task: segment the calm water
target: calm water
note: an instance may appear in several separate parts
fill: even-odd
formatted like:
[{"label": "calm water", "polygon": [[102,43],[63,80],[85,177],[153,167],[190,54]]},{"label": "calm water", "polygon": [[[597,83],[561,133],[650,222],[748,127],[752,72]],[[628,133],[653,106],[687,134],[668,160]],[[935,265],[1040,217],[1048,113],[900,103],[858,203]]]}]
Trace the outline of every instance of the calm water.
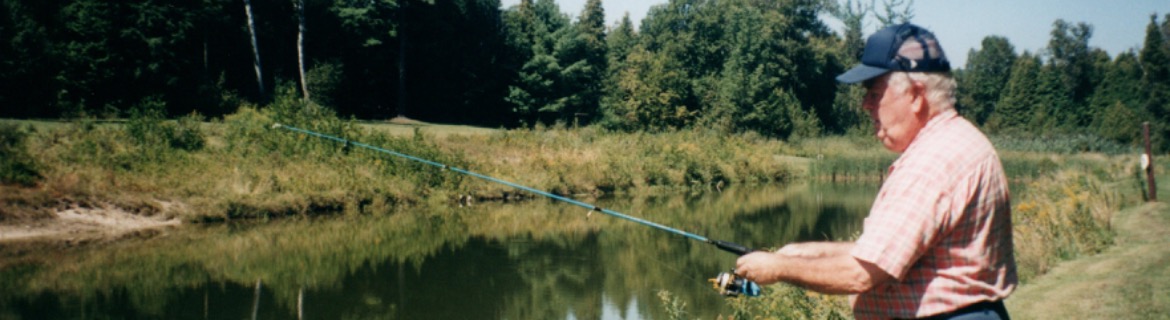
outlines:
[{"label": "calm water", "polygon": [[[182,228],[143,240],[131,240],[105,246],[66,250],[55,249],[0,261],[0,319],[64,319],[147,318],[182,319],[295,319],[299,316],[306,319],[666,319],[660,292],[666,290],[686,303],[687,317],[710,319],[731,311],[705,280],[734,266],[735,257],[708,245],[559,202],[530,201],[523,203],[476,204],[469,207],[444,207],[431,212],[401,212],[373,217],[292,218],[269,222]],[[856,233],[876,190],[876,186],[806,185],[790,187],[753,187],[701,195],[591,200],[605,207],[715,239],[727,240],[755,247],[771,247],[794,241],[848,238]]]}]

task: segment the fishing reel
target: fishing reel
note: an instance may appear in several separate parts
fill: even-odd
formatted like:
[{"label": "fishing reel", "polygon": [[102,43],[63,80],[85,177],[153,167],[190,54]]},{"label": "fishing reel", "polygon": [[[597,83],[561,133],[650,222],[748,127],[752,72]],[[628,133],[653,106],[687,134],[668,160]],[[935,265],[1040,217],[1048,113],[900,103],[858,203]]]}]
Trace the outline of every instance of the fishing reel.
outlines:
[{"label": "fishing reel", "polygon": [[728,297],[737,297],[741,295],[752,297],[759,296],[761,291],[759,285],[755,283],[737,275],[732,272],[722,272],[714,278],[707,280],[713,284],[714,289],[722,295]]}]

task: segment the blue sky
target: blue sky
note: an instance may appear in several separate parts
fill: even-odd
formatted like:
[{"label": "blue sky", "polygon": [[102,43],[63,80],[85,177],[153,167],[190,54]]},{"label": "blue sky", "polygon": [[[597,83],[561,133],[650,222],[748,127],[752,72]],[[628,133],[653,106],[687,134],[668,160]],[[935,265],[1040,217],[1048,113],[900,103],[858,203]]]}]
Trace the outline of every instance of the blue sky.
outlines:
[{"label": "blue sky", "polygon": [[[1170,10],[1170,1],[1164,0],[990,0],[968,1],[918,0],[914,4],[915,23],[933,31],[938,37],[952,63],[957,66],[964,65],[969,49],[978,49],[983,38],[990,35],[1006,36],[1020,54],[1025,50],[1035,53],[1046,47],[1054,20],[1063,19],[1071,23],[1084,22],[1092,25],[1094,32],[1089,45],[1103,49],[1113,57],[1123,51],[1141,47],[1150,14],[1158,13],[1160,23]],[[607,20],[611,26],[627,12],[636,23],[644,17],[650,6],[664,3],[668,0],[602,0]],[[583,8],[585,0],[556,0],[562,10],[575,19]],[[841,32],[839,23],[830,18],[825,21],[837,31]],[[517,4],[520,0],[501,0],[504,8]],[[871,22],[867,25],[866,36],[874,30],[876,22]]]}]

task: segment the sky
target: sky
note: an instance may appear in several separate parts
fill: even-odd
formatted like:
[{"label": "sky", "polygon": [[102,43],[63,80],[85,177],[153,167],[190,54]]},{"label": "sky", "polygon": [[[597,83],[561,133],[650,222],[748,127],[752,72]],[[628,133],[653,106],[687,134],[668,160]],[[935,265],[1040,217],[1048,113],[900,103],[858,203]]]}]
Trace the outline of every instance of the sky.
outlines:
[{"label": "sky", "polygon": [[[1161,23],[1170,11],[1170,0],[991,0],[969,1],[918,0],[913,3],[914,18],[911,22],[931,30],[939,39],[947,56],[955,67],[964,66],[970,49],[979,49],[983,37],[994,35],[1006,37],[1015,48],[1017,54],[1027,51],[1037,53],[1047,46],[1053,23],[1059,18],[1071,23],[1085,22],[1093,26],[1093,34],[1089,41],[1090,46],[1104,49],[1112,58],[1124,51],[1139,48],[1144,40],[1146,28],[1151,14],[1157,14]],[[642,20],[651,6],[666,3],[668,0],[601,0],[609,26],[614,26],[626,12],[636,24]],[[585,0],[556,0],[561,9],[575,20],[584,8]],[[836,32],[842,33],[842,23],[826,17],[825,22]],[[869,19],[865,31],[866,37],[877,28],[876,21]],[[501,0],[504,9],[518,4],[520,0]]]}]

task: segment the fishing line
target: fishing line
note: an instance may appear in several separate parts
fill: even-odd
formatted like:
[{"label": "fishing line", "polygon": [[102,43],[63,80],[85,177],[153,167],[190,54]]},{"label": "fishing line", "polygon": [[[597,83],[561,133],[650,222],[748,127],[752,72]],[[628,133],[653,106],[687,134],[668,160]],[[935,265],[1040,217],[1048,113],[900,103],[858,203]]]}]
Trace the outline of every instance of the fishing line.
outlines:
[{"label": "fishing line", "polygon": [[[733,242],[712,239],[696,234],[677,229],[591,204],[530,187],[460,168],[367,144],[309,130],[276,123],[272,127],[276,129],[282,129],[324,139],[335,141],[343,144],[345,149],[356,147],[363,148],[462,174],[493,182],[549,198],[589,209],[589,213],[598,212],[685,237],[694,240],[713,245],[722,250],[742,256],[756,250]],[[715,279],[711,279],[724,295],[740,294],[737,292],[727,291],[728,287],[734,289],[739,286],[729,287],[736,284],[728,281],[737,280],[735,274],[723,273]],[[727,281],[715,281],[727,277]],[[745,282],[742,278],[737,279]]]}]

